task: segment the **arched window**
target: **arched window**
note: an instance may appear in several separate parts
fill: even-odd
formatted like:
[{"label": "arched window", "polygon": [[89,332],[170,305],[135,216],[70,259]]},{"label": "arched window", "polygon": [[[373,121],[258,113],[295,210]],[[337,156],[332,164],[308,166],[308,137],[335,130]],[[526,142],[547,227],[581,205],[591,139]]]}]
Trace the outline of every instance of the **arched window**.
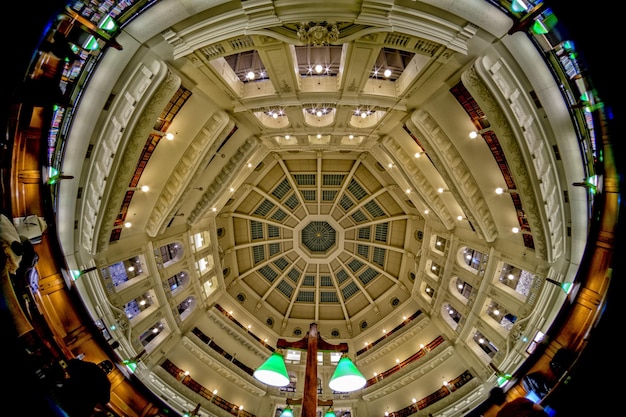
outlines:
[{"label": "arched window", "polygon": [[453,329],[456,330],[457,327],[462,318],[462,314],[456,310],[453,306],[448,303],[444,303],[441,308],[442,308],[441,315],[442,319]]},{"label": "arched window", "polygon": [[451,280],[455,282],[455,287],[458,292],[462,297],[463,299],[468,300],[472,292],[473,288],[472,286],[457,276],[456,280]]},{"label": "arched window", "polygon": [[181,242],[172,242],[159,248],[155,250],[155,255],[159,269],[166,268],[179,261],[183,258],[184,254],[184,248]]},{"label": "arched window", "polygon": [[460,265],[465,269],[470,271],[476,274],[483,275],[485,267],[488,259],[488,255],[472,248],[466,247],[462,247],[457,254],[457,260]]}]

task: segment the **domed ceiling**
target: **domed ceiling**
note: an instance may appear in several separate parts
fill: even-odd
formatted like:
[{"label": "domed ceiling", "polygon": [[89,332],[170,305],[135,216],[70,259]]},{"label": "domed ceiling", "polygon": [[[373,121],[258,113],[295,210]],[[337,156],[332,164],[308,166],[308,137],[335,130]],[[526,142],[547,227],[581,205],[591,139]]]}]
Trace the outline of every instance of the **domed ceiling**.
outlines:
[{"label": "domed ceiling", "polygon": [[[254,322],[254,332],[270,339],[305,335],[310,323],[318,323],[322,335],[360,344],[379,337],[381,327],[422,310],[429,325],[429,342],[441,335],[461,344],[472,342],[473,330],[489,328],[491,301],[500,303],[543,330],[563,302],[553,293],[539,298],[545,276],[560,281],[574,277],[587,237],[588,190],[571,185],[586,175],[578,140],[560,90],[545,62],[524,33],[509,33],[513,21],[489,2],[473,0],[436,6],[422,2],[224,2],[214,6],[201,2],[156,2],[134,19],[115,39],[125,48],[105,53],[75,109],[63,171],[80,175],[79,181],[61,183],[57,200],[59,237],[71,264],[103,267],[131,255],[145,256],[147,275],[140,291],[153,290],[159,317],[172,334],[188,335],[192,327],[202,325],[214,304],[233,310],[242,323]],[[152,259],[159,249],[175,240],[186,246],[182,267],[191,272],[191,284],[180,293],[171,293],[166,280],[175,273]],[[485,380],[494,374],[484,351],[474,348],[476,359],[455,355],[447,375],[457,375],[475,366]],[[520,341],[496,326],[491,335],[502,347],[496,361],[515,367]],[[508,264],[529,275],[529,290],[523,297],[502,280]],[[104,290],[99,288],[84,292],[89,308],[99,310]],[[140,289],[117,293],[107,288],[120,309]],[[204,234],[209,245],[200,255],[189,242],[194,234]],[[441,386],[440,374],[425,385],[419,380],[423,398]],[[183,319],[175,308],[191,298],[197,309]],[[204,256],[214,259],[207,271],[198,266]],[[168,356],[170,345],[151,354]],[[458,281],[466,283],[467,293],[460,296]],[[243,347],[224,341],[233,352]],[[193,362],[187,351],[179,360]],[[407,357],[414,353],[408,345],[403,347]],[[245,397],[255,382],[246,382]],[[152,324],[139,324],[135,333]]]},{"label": "domed ceiling", "polygon": [[[418,14],[415,1],[376,19],[362,6],[347,7],[335,22],[314,7],[300,5],[296,15],[285,14],[277,4],[270,13],[238,6],[212,8],[176,17],[158,13],[163,29],[156,33],[153,22],[144,16],[161,9],[154,5],[117,36],[124,49],[107,53],[98,66],[116,71],[97,71],[92,84],[113,85],[109,96],[90,88],[84,93],[71,133],[78,153],[90,151],[96,159],[80,188],[90,191],[82,204],[77,241],[73,242],[74,207],[68,207],[79,190],[74,183],[61,186],[59,225],[65,248],[75,244],[94,255],[144,233],[153,240],[182,228],[211,230],[218,245],[219,271],[214,283],[221,291],[278,334],[289,334],[314,322],[327,321],[340,337],[352,337],[405,303],[420,305],[411,294],[423,290],[421,255],[424,235],[430,240],[438,232],[478,246],[516,253],[557,271],[563,267],[566,218],[577,254],[585,239],[586,209],[568,206],[557,198],[566,184],[557,178],[560,169],[551,148],[538,146],[539,140],[557,141],[563,157],[572,158],[567,175],[582,178],[580,155],[569,151],[568,139],[576,134],[571,128],[554,131],[544,117],[547,108],[534,106],[526,98],[536,95],[538,104],[561,101],[558,90],[532,91],[533,85],[543,83],[551,73],[537,71],[528,78],[519,75],[530,62],[542,60],[535,52],[518,48],[514,59],[500,38],[509,28],[510,20],[483,2],[474,10],[457,11],[460,17],[440,8]],[[81,172],[84,159],[66,157],[65,172]],[[101,105],[105,108],[99,118],[79,117]],[[585,189],[570,189],[570,196],[584,199]],[[144,184],[151,188],[146,194],[134,191]],[[506,96],[514,110],[499,105]],[[121,144],[125,152],[110,153]],[[121,228],[123,222],[133,223],[130,229]],[[162,139],[167,131],[174,140]]]},{"label": "domed ceiling", "polygon": [[417,230],[425,223],[404,190],[399,187],[381,164],[368,153],[307,151],[271,155],[253,170],[242,197],[233,199],[218,216],[217,227],[225,236],[219,239],[220,247],[227,249],[223,259],[224,278],[229,294],[238,299],[258,317],[282,326],[290,319],[339,323],[342,336],[349,336],[357,324],[365,330],[368,320],[384,315],[409,298],[412,283],[409,272],[414,272],[415,258],[420,246]]}]

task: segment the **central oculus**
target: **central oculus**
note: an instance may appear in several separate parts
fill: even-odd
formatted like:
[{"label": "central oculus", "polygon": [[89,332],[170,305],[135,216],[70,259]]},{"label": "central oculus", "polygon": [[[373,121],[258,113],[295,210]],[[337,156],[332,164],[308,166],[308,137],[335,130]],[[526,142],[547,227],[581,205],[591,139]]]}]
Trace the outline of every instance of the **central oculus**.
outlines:
[{"label": "central oculus", "polygon": [[325,253],[335,245],[336,241],[336,231],[327,221],[312,221],[301,230],[301,239],[302,245],[308,249],[312,254],[320,254]]}]

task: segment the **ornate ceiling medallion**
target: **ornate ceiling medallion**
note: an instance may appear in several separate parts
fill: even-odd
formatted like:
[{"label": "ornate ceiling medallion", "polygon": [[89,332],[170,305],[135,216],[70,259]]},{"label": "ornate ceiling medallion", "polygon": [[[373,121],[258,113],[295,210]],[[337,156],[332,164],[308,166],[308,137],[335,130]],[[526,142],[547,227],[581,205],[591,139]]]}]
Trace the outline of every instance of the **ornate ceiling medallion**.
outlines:
[{"label": "ornate ceiling medallion", "polygon": [[339,37],[339,30],[335,22],[325,22],[319,23],[303,22],[297,26],[297,34],[300,41],[306,44],[314,46],[321,46],[328,45],[337,41]]}]

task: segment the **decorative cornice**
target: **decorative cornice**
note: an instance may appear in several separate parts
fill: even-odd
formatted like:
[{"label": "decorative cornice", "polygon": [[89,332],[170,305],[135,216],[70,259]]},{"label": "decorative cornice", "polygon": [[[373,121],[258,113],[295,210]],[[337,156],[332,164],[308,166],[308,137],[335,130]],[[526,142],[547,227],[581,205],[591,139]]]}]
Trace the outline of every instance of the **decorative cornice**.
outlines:
[{"label": "decorative cornice", "polygon": [[425,314],[421,314],[414,322],[414,325],[407,328],[406,332],[394,333],[385,339],[385,343],[376,345],[360,355],[356,359],[360,366],[367,365],[377,361],[399,348],[404,344],[420,334],[430,323],[430,319]]},{"label": "decorative cornice", "polygon": [[204,163],[214,156],[212,150],[215,144],[219,144],[231,132],[235,125],[234,121],[224,112],[218,112],[213,114],[209,120],[191,142],[168,178],[163,180],[165,185],[154,206],[148,218],[146,226],[146,232],[149,236],[154,237],[163,232],[168,222],[180,207],[184,198],[190,191],[187,186],[192,181],[196,171]]},{"label": "decorative cornice", "polygon": [[319,23],[307,22],[303,22],[297,26],[297,35],[299,40],[306,45],[319,46],[329,45],[335,43],[339,38],[340,32],[336,23],[334,22],[323,22]]},{"label": "decorative cornice", "polygon": [[244,162],[250,154],[258,145],[258,141],[254,138],[248,138],[232,157],[229,161],[206,189],[196,206],[187,218],[187,223],[190,227],[215,205],[216,200],[223,196],[225,190],[228,186],[228,179],[234,177],[243,168]]},{"label": "decorative cornice", "polygon": [[239,328],[232,326],[234,325],[221,314],[217,314],[209,308],[206,313],[209,319],[219,326],[223,330],[232,338],[240,343],[244,347],[248,349],[251,353],[265,360],[269,357],[269,352],[258,343],[246,335],[242,334]]},{"label": "decorative cornice", "polygon": [[530,180],[529,172],[525,164],[523,155],[518,144],[514,133],[506,117],[492,93],[479,75],[475,66],[462,73],[462,83],[472,95],[484,113],[488,116],[490,124],[497,132],[498,140],[501,145],[514,178],[521,201],[523,205],[524,212],[531,227],[536,257],[543,260],[547,259],[546,237],[542,225],[539,205],[535,199],[534,188]]},{"label": "decorative cornice", "polygon": [[399,371],[394,373],[387,377],[382,381],[363,389],[363,399],[367,401],[373,401],[394,393],[429,373],[441,365],[454,356],[455,350],[447,341],[442,344],[430,352],[422,359],[416,361],[406,366]]},{"label": "decorative cornice", "polygon": [[[412,188],[418,193],[428,206],[432,209],[443,225],[448,230],[454,229],[455,225],[454,219],[435,189],[431,186],[429,181],[422,171],[418,169],[414,162],[415,158],[411,158],[396,141],[389,137],[385,137],[381,142],[381,146],[393,155],[394,155],[398,162],[398,166],[400,166],[408,173],[407,178],[411,183]],[[407,121],[407,128],[411,131],[419,130],[411,119]]]},{"label": "decorative cornice", "polygon": [[411,117],[411,121],[419,129],[422,141],[427,151],[429,157],[450,189],[450,190],[468,218],[476,228],[477,234],[488,242],[493,242],[497,237],[497,227],[480,189],[462,156],[444,131],[430,114],[418,108]]},{"label": "decorative cornice", "polygon": [[[101,225],[97,233],[97,245],[94,253],[103,252],[108,246],[112,230],[133,174],[134,174],[142,151],[158,117],[168,102],[181,84],[180,77],[172,73],[164,62],[158,62],[158,67],[152,83],[155,87],[152,94],[148,93],[145,104],[137,103],[133,109],[133,114],[126,118],[131,121],[123,129],[130,133],[121,140],[116,152],[122,156],[114,174],[107,179],[110,189],[108,198],[102,200],[108,202],[101,212]],[[123,91],[118,97],[124,97]]]},{"label": "decorative cornice", "polygon": [[189,337],[183,336],[181,340],[181,345],[190,352],[190,354],[204,363],[208,367],[227,380],[248,392],[258,396],[262,396],[266,394],[266,390],[261,387],[261,383],[253,383],[254,379],[225,359],[223,356],[219,355],[196,337],[192,335]]}]

